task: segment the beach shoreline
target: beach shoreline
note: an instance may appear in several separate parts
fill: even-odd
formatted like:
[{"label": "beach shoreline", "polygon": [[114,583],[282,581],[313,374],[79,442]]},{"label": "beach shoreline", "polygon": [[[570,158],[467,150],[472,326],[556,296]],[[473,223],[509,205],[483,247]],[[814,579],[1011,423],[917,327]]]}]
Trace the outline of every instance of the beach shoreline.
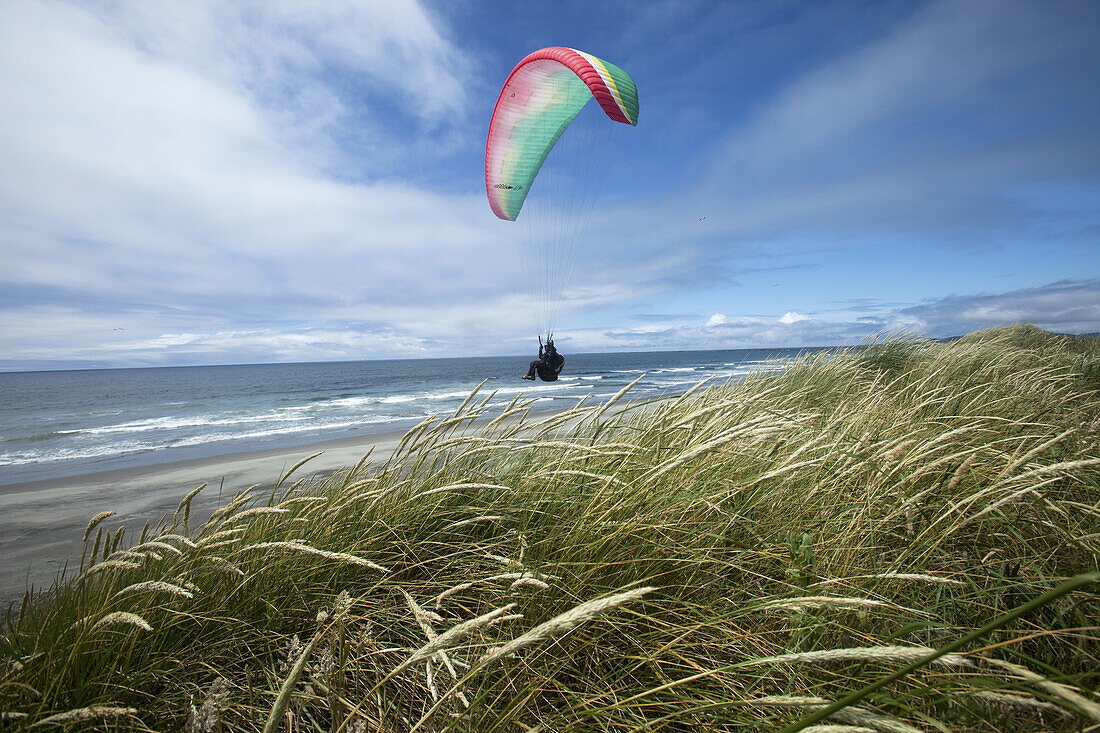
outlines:
[{"label": "beach shoreline", "polygon": [[[117,512],[103,524],[109,528],[125,526],[130,543],[136,541],[146,521],[154,525],[166,514],[171,515],[186,495],[205,483],[206,487],[191,502],[192,524],[203,521],[243,489],[255,488],[258,495],[271,490],[290,469],[308,457],[310,461],[296,470],[290,483],[303,479],[324,477],[342,469],[355,466],[369,450],[371,464],[380,464],[391,456],[411,427],[322,440],[302,445],[239,452],[30,481],[0,485],[0,608],[18,600],[32,584],[36,592],[49,587],[68,562],[70,575],[81,554],[83,532],[93,516],[104,511]],[[569,408],[544,406],[531,405],[529,415],[537,421],[549,418]],[[471,423],[470,430],[476,430],[493,418],[487,415]],[[616,409],[624,409],[640,400],[623,400]]]},{"label": "beach shoreline", "polygon": [[193,517],[204,518],[238,492],[254,486],[261,490],[272,488],[287,471],[304,458],[321,453],[295,472],[294,479],[324,476],[357,463],[372,447],[371,462],[380,462],[391,456],[407,429],[332,439],[299,446],[252,451],[31,481],[0,486],[0,606],[16,601],[32,583],[37,591],[49,586],[68,561],[71,573],[72,563],[79,560],[84,529],[95,514],[105,511],[117,512],[106,522],[109,527],[124,525],[134,540],[146,521],[156,524],[162,515],[173,513],[183,497],[204,483],[208,486],[193,500]]}]

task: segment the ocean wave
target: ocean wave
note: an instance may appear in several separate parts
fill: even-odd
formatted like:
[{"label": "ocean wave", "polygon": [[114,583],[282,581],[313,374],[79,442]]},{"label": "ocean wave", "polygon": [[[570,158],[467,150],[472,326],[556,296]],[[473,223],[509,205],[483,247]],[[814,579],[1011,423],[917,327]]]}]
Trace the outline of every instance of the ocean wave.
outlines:
[{"label": "ocean wave", "polygon": [[464,399],[470,395],[474,388],[473,386],[470,389],[450,392],[438,393],[427,393],[426,398],[434,400],[453,399]]},{"label": "ocean wave", "polygon": [[252,415],[226,416],[204,415],[188,417],[172,416],[139,420],[113,425],[62,430],[54,431],[60,435],[87,435],[91,436],[177,430],[188,428],[235,425],[262,422],[292,422],[309,420],[309,416],[284,415],[279,412],[266,412]]},{"label": "ocean wave", "polygon": [[181,447],[192,447],[225,441],[248,440],[259,440],[314,432],[321,439],[326,433],[357,428],[362,426],[383,424],[428,417],[430,412],[406,416],[381,415],[321,423],[312,421],[308,424],[273,426],[269,428],[253,430],[208,432],[197,435],[168,436],[162,441],[115,441],[82,445],[57,446],[41,450],[17,450],[0,453],[0,466],[12,466],[36,463],[49,463],[73,460],[89,460],[107,457],[123,457],[139,453]]},{"label": "ocean wave", "polygon": [[495,390],[498,395],[507,394],[542,393],[562,390],[583,389],[591,389],[593,385],[581,384],[562,384],[558,381],[544,384],[532,384],[528,386],[514,387],[506,387]]},{"label": "ocean wave", "polygon": [[[383,404],[399,404],[424,400],[436,400],[465,399],[473,389],[440,392],[427,390],[413,393],[402,393],[385,396],[358,396],[332,400],[325,404],[325,407],[342,407],[353,408]],[[311,409],[317,405],[310,405]],[[286,408],[290,409],[303,409],[301,408]]]},{"label": "ocean wave", "polygon": [[398,417],[389,415],[357,418],[355,419],[318,424],[304,425],[290,428],[236,432],[210,433],[182,438],[173,443],[173,447],[186,447],[204,445],[223,441],[254,440],[306,433],[315,433],[323,439],[324,433],[355,428],[369,425],[421,419],[432,416],[432,412]]},{"label": "ocean wave", "polygon": [[49,463],[73,460],[89,460],[110,457],[121,457],[166,448],[166,445],[156,445],[143,442],[131,442],[129,443],[113,443],[80,447],[61,448],[39,451],[19,451],[0,453],[0,466],[14,466],[41,463]]},{"label": "ocean wave", "polygon": [[398,404],[415,401],[420,397],[416,395],[394,395],[382,398],[375,398],[374,402],[377,404]]},{"label": "ocean wave", "polygon": [[28,442],[41,442],[64,437],[65,433],[64,431],[47,431],[44,432],[32,434],[23,438],[5,440],[4,442],[8,442],[16,440],[24,440]]}]

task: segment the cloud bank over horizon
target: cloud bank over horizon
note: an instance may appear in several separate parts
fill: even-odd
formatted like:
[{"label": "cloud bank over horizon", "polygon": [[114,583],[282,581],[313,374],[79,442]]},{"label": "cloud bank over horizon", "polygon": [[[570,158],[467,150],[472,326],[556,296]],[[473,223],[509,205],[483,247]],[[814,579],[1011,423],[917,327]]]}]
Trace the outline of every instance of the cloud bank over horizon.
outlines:
[{"label": "cloud bank over horizon", "polygon": [[632,72],[641,92],[640,125],[623,135],[611,198],[595,220],[564,300],[558,342],[576,351],[850,344],[881,330],[910,330],[938,338],[1021,320],[1067,333],[1100,332],[1100,120],[1098,6],[1001,0],[992,8],[949,2],[906,4],[825,3],[811,10],[783,3],[653,5],[643,12],[613,4],[596,12],[626,17],[621,39],[610,43],[579,21],[581,6],[515,8],[501,21],[490,6],[455,7],[416,2],[196,3],[168,7],[108,0],[29,0],[0,6],[0,321],[0,369],[198,364],[524,353],[536,330],[519,258],[487,206],[480,169],[488,114],[510,65],[539,44],[588,48]]}]

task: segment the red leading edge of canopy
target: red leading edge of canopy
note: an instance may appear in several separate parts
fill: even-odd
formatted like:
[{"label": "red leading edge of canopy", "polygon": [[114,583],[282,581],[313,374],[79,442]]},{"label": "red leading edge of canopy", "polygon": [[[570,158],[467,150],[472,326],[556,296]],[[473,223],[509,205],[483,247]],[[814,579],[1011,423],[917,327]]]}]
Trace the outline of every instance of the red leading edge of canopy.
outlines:
[{"label": "red leading edge of canopy", "polygon": [[[528,63],[539,60],[551,60],[561,63],[575,73],[589,88],[593,96],[610,119],[618,122],[634,125],[620,109],[612,93],[603,80],[599,73],[582,55],[571,49],[563,47],[547,47],[530,53],[515,66],[502,86],[490,120],[489,131],[490,134],[505,90],[515,74]],[[488,172],[489,160],[489,138],[487,133],[485,164]],[[492,193],[489,189],[488,177],[486,177],[486,186],[487,194],[492,202]]]}]

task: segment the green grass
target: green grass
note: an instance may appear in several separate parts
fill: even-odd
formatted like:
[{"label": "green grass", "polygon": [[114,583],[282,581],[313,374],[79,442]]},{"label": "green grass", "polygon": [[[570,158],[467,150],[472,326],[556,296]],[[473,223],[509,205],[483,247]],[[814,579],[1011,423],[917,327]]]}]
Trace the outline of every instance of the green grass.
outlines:
[{"label": "green grass", "polygon": [[[1049,591],[1067,578],[1100,568],[1100,340],[1053,336],[1031,326],[1012,326],[940,344],[909,336],[881,338],[867,347],[786,362],[783,370],[658,401],[579,406],[561,415],[540,418],[519,401],[502,421],[481,418],[487,395],[411,431],[394,458],[265,491],[247,490],[204,523],[189,515],[190,496],[161,526],[134,533],[103,517],[89,526],[84,561],[75,577],[11,610],[0,648],[0,728],[78,726],[108,730],[480,731],[777,730],[889,675]],[[881,688],[806,731],[954,731],[1077,730],[1100,722],[1100,595],[1094,582],[1059,597]]]}]

